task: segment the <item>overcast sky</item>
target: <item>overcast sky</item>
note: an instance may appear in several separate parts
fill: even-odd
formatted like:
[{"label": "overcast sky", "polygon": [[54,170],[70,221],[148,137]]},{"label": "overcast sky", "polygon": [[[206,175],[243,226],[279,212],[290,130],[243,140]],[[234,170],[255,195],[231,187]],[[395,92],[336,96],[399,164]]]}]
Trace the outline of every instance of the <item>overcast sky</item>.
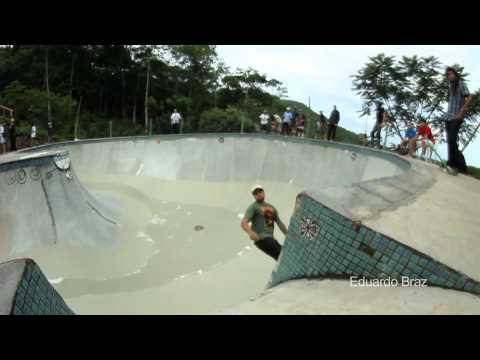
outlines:
[{"label": "overcast sky", "polygon": [[[333,105],[337,105],[341,115],[341,126],[358,133],[365,131],[365,125],[369,133],[374,123],[373,113],[370,118],[360,118],[357,111],[361,109],[361,100],[352,90],[352,75],[356,74],[359,69],[368,61],[368,57],[383,53],[399,57],[416,55],[421,56],[435,56],[445,65],[457,63],[462,65],[470,75],[467,84],[469,91],[473,92],[480,88],[480,46],[430,46],[418,45],[413,46],[398,45],[392,46],[370,45],[322,45],[317,46],[309,45],[305,46],[249,45],[218,45],[217,50],[219,55],[231,69],[252,67],[257,70],[265,73],[270,77],[282,81],[288,90],[288,99],[300,101],[308,105],[309,95],[312,108],[317,112],[322,109],[328,116]],[[480,135],[470,144],[464,154],[468,164],[480,167]],[[446,146],[440,148],[440,153],[446,159]]]}]

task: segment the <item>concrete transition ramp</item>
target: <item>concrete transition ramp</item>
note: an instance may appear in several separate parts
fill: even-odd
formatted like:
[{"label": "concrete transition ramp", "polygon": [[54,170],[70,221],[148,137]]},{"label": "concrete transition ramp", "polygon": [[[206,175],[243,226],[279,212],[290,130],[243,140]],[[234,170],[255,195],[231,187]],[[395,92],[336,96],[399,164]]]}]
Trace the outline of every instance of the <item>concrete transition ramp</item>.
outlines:
[{"label": "concrete transition ramp", "polygon": [[1,159],[0,166],[0,227],[2,231],[2,243],[0,247],[7,249],[11,253],[18,253],[32,248],[46,246],[62,242],[86,246],[108,246],[115,238],[118,226],[114,215],[105,208],[83,188],[76,175],[67,150],[56,150],[54,151],[43,151],[31,154],[17,154],[11,158]]}]

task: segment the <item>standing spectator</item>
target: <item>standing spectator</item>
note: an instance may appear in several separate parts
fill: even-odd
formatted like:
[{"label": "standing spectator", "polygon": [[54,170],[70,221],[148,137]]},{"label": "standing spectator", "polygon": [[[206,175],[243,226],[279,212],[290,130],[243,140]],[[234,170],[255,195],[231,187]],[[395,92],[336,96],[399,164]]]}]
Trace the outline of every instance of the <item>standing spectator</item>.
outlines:
[{"label": "standing spectator", "polygon": [[296,126],[296,136],[303,137],[304,137],[305,120],[305,116],[301,110],[298,116],[297,115]]},{"label": "standing spectator", "polygon": [[335,105],[334,104],[333,110],[331,113],[329,120],[328,130],[327,139],[329,141],[333,141],[335,140],[336,132],[337,127],[340,120],[340,114]]},{"label": "standing spectator", "polygon": [[286,135],[290,135],[292,118],[292,114],[289,106],[287,108],[283,115],[282,128],[282,134]]},{"label": "standing spectator", "polygon": [[271,130],[273,133],[277,133],[279,130],[279,125],[281,122],[281,118],[278,114],[274,114],[272,119],[271,122]]},{"label": "standing spectator", "polygon": [[371,138],[371,142],[372,146],[376,146],[375,145],[379,146],[380,145],[381,135],[381,130],[384,124],[384,117],[386,113],[380,102],[377,102],[376,115],[376,121],[374,126],[370,134]]},{"label": "standing spectator", "polygon": [[180,114],[177,110],[178,109],[174,109],[174,111],[171,116],[171,133],[176,134],[180,133],[179,132],[180,126],[180,122],[182,118]]},{"label": "standing spectator", "polygon": [[47,124],[47,131],[48,143],[50,143],[52,141],[54,125],[53,126],[53,121],[54,120],[50,119]]},{"label": "standing spectator", "polygon": [[459,172],[466,173],[467,168],[464,156],[458,147],[458,135],[466,114],[474,98],[470,93],[465,83],[461,80],[458,72],[452,67],[448,67],[446,70],[446,76],[449,82],[449,87],[448,108],[446,118],[446,128],[448,148],[448,155],[447,170],[450,174],[455,175]]},{"label": "standing spectator", "polygon": [[267,112],[265,109],[259,117],[260,119],[261,130],[262,132],[267,133],[269,132],[269,126],[270,114],[269,116]]},{"label": "standing spectator", "polygon": [[11,117],[11,121],[9,127],[10,146],[10,151],[15,151],[17,150],[16,141],[16,126],[15,119]]},{"label": "standing spectator", "polygon": [[299,114],[299,113],[296,107],[294,107],[292,112],[291,124],[290,129],[290,133],[295,133],[296,131],[296,127],[297,121]]},{"label": "standing spectator", "polygon": [[36,126],[34,121],[31,128],[30,142],[30,146],[38,145],[37,144],[37,131]]},{"label": "standing spectator", "polygon": [[319,120],[317,123],[317,127],[319,138],[322,140],[326,140],[327,128],[327,119],[324,115],[322,111],[320,111]]},{"label": "standing spectator", "polygon": [[0,123],[0,153],[4,154],[5,152],[6,154],[6,131],[5,127],[3,123]]}]

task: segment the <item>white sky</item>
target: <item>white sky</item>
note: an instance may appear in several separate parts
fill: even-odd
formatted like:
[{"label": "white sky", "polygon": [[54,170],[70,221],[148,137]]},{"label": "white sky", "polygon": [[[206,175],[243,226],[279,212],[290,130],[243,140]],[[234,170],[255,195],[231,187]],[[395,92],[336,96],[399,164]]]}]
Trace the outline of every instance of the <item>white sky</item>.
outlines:
[{"label": "white sky", "polygon": [[[217,50],[219,55],[231,69],[252,67],[258,71],[266,73],[269,77],[282,81],[288,90],[288,99],[300,101],[308,105],[309,95],[312,109],[316,111],[322,110],[328,115],[335,104],[341,113],[341,126],[357,133],[365,131],[365,124],[369,133],[374,123],[373,112],[371,117],[360,118],[357,111],[361,109],[361,100],[352,90],[352,76],[368,61],[368,57],[376,55],[383,52],[387,55],[394,55],[398,58],[415,55],[422,56],[436,56],[444,66],[457,63],[465,67],[465,71],[470,74],[467,85],[471,93],[480,88],[480,46],[401,45],[386,46],[380,45],[309,45],[305,46],[275,45],[218,45]],[[468,164],[480,167],[480,136],[477,136],[464,153]],[[446,146],[441,146],[440,155],[446,159]]]}]

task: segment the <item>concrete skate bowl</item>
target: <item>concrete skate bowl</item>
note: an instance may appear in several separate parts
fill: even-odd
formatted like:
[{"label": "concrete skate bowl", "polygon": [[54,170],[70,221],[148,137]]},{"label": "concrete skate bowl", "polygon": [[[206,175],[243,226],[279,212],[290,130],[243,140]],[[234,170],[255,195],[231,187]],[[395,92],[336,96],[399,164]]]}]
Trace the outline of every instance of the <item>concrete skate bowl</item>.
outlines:
[{"label": "concrete skate bowl", "polygon": [[[317,255],[304,254],[310,244],[317,243],[327,226],[318,226],[323,216],[339,215],[345,228],[363,229],[361,220],[397,206],[421,193],[434,180],[414,165],[397,156],[354,146],[280,137],[222,134],[105,139],[62,143],[21,153],[0,165],[1,185],[1,230],[4,235],[0,256],[2,261],[18,258],[31,258],[38,264],[50,282],[74,312],[80,314],[184,314],[213,313],[253,298],[270,285],[297,278],[354,273],[358,270],[316,268]],[[271,276],[275,263],[257,250],[238,225],[252,199],[249,188],[258,181],[265,187],[268,201],[275,205],[283,221],[290,225],[284,253]],[[366,255],[376,246],[357,240]],[[381,272],[370,272],[371,277],[390,274],[388,262]],[[468,279],[461,285],[476,290],[476,283]],[[298,266],[308,257],[308,266]],[[282,241],[283,237],[276,228],[276,236]]]}]

